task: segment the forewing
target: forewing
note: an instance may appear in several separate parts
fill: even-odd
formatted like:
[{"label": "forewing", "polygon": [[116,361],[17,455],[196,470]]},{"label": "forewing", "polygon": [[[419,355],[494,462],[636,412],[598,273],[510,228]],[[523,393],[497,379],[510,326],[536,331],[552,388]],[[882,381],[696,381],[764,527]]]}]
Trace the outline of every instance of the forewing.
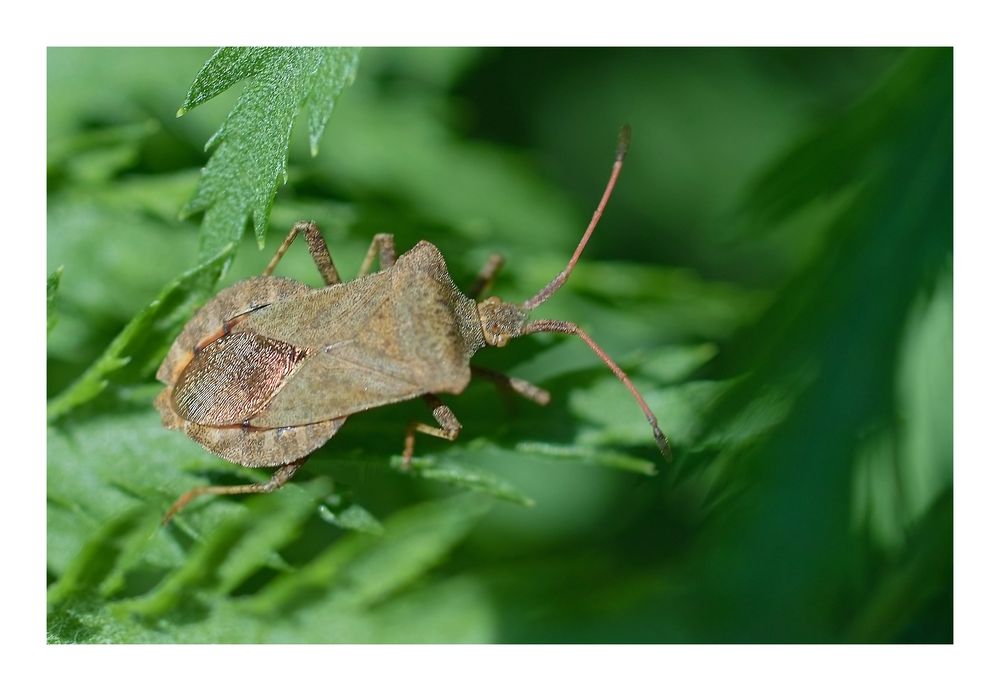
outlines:
[{"label": "forewing", "polygon": [[390,276],[385,273],[368,275],[350,283],[333,285],[298,296],[292,300],[282,300],[249,314],[234,330],[255,332],[264,336],[312,350],[318,350],[329,344],[349,340],[372,328],[372,317],[385,307],[390,298]]},{"label": "forewing", "polygon": [[202,425],[235,425],[251,418],[267,404],[295,370],[306,355],[306,351],[288,343],[264,337],[251,332],[242,331],[229,334],[210,343],[196,353],[181,373],[174,387],[172,396],[174,409],[183,419]]},{"label": "forewing", "polygon": [[252,419],[252,425],[259,427],[274,427],[305,424],[311,421],[338,417],[415,397],[428,391],[426,382],[414,380],[414,368],[411,363],[374,352],[368,347],[354,343],[347,343],[310,355],[282,389],[259,415]]},{"label": "forewing", "polygon": [[226,323],[236,315],[245,313],[257,307],[308,295],[311,291],[309,287],[294,280],[270,276],[258,276],[238,283],[224,290],[200,309],[188,323],[175,341],[157,373],[157,379],[171,386],[189,362],[193,351],[211,334],[221,331]]}]

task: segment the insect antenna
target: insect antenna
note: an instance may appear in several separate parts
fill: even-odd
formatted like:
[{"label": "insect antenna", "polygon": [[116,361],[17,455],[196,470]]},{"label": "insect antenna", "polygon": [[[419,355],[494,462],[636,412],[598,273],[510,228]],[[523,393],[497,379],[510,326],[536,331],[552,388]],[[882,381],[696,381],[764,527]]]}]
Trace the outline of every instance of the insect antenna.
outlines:
[{"label": "insect antenna", "polygon": [[579,336],[611,370],[629,391],[642,410],[652,428],[654,437],[662,455],[669,460],[671,456],[669,442],[661,429],[655,416],[631,380],[606,352],[582,329],[576,323],[554,320],[536,320],[524,324],[522,335],[539,332],[554,332]]},{"label": "insect antenna", "polygon": [[566,281],[580,257],[603,213],[606,205],[616,184],[626,155],[630,144],[631,130],[629,125],[625,123],[620,130],[613,167],[603,195],[581,240],[566,267],[547,285],[533,297],[521,304],[525,311],[533,310],[554,294]]},{"label": "insect antenna", "polygon": [[[525,312],[531,311],[546,301],[565,283],[579,259],[602,215],[616,184],[630,144],[631,132],[629,125],[625,124],[620,130],[615,158],[610,176],[603,194],[590,222],[566,267],[533,297],[521,304],[521,309]],[[606,352],[579,326],[571,322],[552,320],[534,320],[524,324],[519,335],[540,332],[554,332],[575,335],[582,339],[609,368],[629,391],[642,410],[652,428],[654,437],[663,456],[669,459],[671,455],[669,443],[661,429],[655,416],[631,380]]]}]

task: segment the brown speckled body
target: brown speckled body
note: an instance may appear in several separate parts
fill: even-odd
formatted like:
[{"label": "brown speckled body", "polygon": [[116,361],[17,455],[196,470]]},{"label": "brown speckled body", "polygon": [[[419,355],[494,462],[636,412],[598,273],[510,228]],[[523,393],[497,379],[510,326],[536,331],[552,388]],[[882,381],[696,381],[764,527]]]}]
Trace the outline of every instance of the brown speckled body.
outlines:
[{"label": "brown speckled body", "polygon": [[192,438],[220,457],[245,466],[280,466],[301,458],[325,443],[351,414],[430,393],[460,393],[471,377],[469,358],[485,344],[475,301],[461,294],[450,277],[442,255],[433,245],[422,241],[384,270],[352,281],[314,290],[296,281],[268,276],[252,278],[223,291],[196,314],[173,345],[156,376],[168,386],[155,402],[167,427],[181,428]]}]

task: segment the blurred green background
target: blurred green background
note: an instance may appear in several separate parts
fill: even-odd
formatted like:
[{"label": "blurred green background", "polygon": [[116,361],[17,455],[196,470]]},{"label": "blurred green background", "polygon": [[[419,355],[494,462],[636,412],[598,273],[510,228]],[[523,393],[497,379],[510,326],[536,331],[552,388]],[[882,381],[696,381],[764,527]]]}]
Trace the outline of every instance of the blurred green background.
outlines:
[{"label": "blurred green background", "polygon": [[[288,183],[277,193],[264,252],[247,236],[222,284],[258,273],[297,218],[319,221],[341,272],[351,276],[375,232],[393,232],[401,251],[426,238],[441,248],[460,287],[469,284],[488,254],[499,250],[509,262],[493,290],[512,301],[527,298],[564,266],[607,181],[619,124],[632,124],[632,149],[607,212],[571,281],[538,314],[579,322],[636,380],[674,445],[674,460],[665,465],[633,400],[581,342],[537,335],[477,356],[476,362],[529,379],[554,393],[547,409],[504,400],[482,383],[447,401],[465,426],[457,443],[418,438],[416,473],[397,469],[405,422],[428,417],[421,403],[404,404],[353,417],[282,493],[248,499],[217,499],[193,505],[165,530],[156,521],[173,499],[191,485],[265,477],[214,458],[181,434],[163,430],[152,406],[154,369],[177,330],[174,321],[157,322],[100,394],[51,420],[48,435],[48,629],[50,642],[228,641],[655,642],[952,642],[952,52],[945,49],[365,49],[355,83],[342,94],[315,159],[300,126],[293,131]],[[51,49],[48,54],[48,272],[63,268],[51,306],[47,382],[50,399],[65,391],[163,287],[197,263],[199,218],[178,219],[208,158],[203,147],[240,95],[237,87],[178,119],[174,115],[211,49]],[[278,272],[320,285],[304,246],[292,248]]]}]

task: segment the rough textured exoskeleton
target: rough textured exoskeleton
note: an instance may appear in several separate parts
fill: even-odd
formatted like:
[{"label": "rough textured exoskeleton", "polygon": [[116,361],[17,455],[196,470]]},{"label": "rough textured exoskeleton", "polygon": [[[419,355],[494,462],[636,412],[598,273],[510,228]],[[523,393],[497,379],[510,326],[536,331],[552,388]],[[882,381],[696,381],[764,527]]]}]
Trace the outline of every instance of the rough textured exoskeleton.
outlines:
[{"label": "rough textured exoskeleton", "polygon": [[[198,487],[181,496],[166,514],[165,521],[199,494],[240,494],[272,491],[287,482],[312,452],[332,437],[350,414],[421,396],[430,406],[438,427],[412,422],[406,429],[403,456],[406,464],[412,456],[416,431],[454,441],[462,426],[436,393],[462,393],[475,373],[541,404],[548,403],[548,394],[530,383],[470,365],[471,356],[486,345],[502,347],[512,338],[543,330],[579,335],[629,389],[647,417],[662,453],[670,450],[653,414],[624,372],[575,323],[547,320],[528,321],[528,313],[552,295],[568,278],[601,215],[617,179],[628,144],[628,127],[622,130],[612,174],[596,212],[567,267],[537,295],[523,303],[507,303],[495,297],[476,302],[503,263],[499,256],[492,257],[478,277],[469,298],[454,285],[439,249],[424,241],[397,258],[392,235],[376,235],[356,279],[343,284],[316,224],[304,221],[294,226],[263,274],[223,290],[191,319],[173,345],[156,375],[167,386],[155,402],[167,428],[178,428],[216,455],[244,466],[277,468],[270,481],[248,485]],[[299,233],[305,236],[310,252],[327,285],[319,289],[270,274]],[[367,274],[377,255],[381,271]]]}]

